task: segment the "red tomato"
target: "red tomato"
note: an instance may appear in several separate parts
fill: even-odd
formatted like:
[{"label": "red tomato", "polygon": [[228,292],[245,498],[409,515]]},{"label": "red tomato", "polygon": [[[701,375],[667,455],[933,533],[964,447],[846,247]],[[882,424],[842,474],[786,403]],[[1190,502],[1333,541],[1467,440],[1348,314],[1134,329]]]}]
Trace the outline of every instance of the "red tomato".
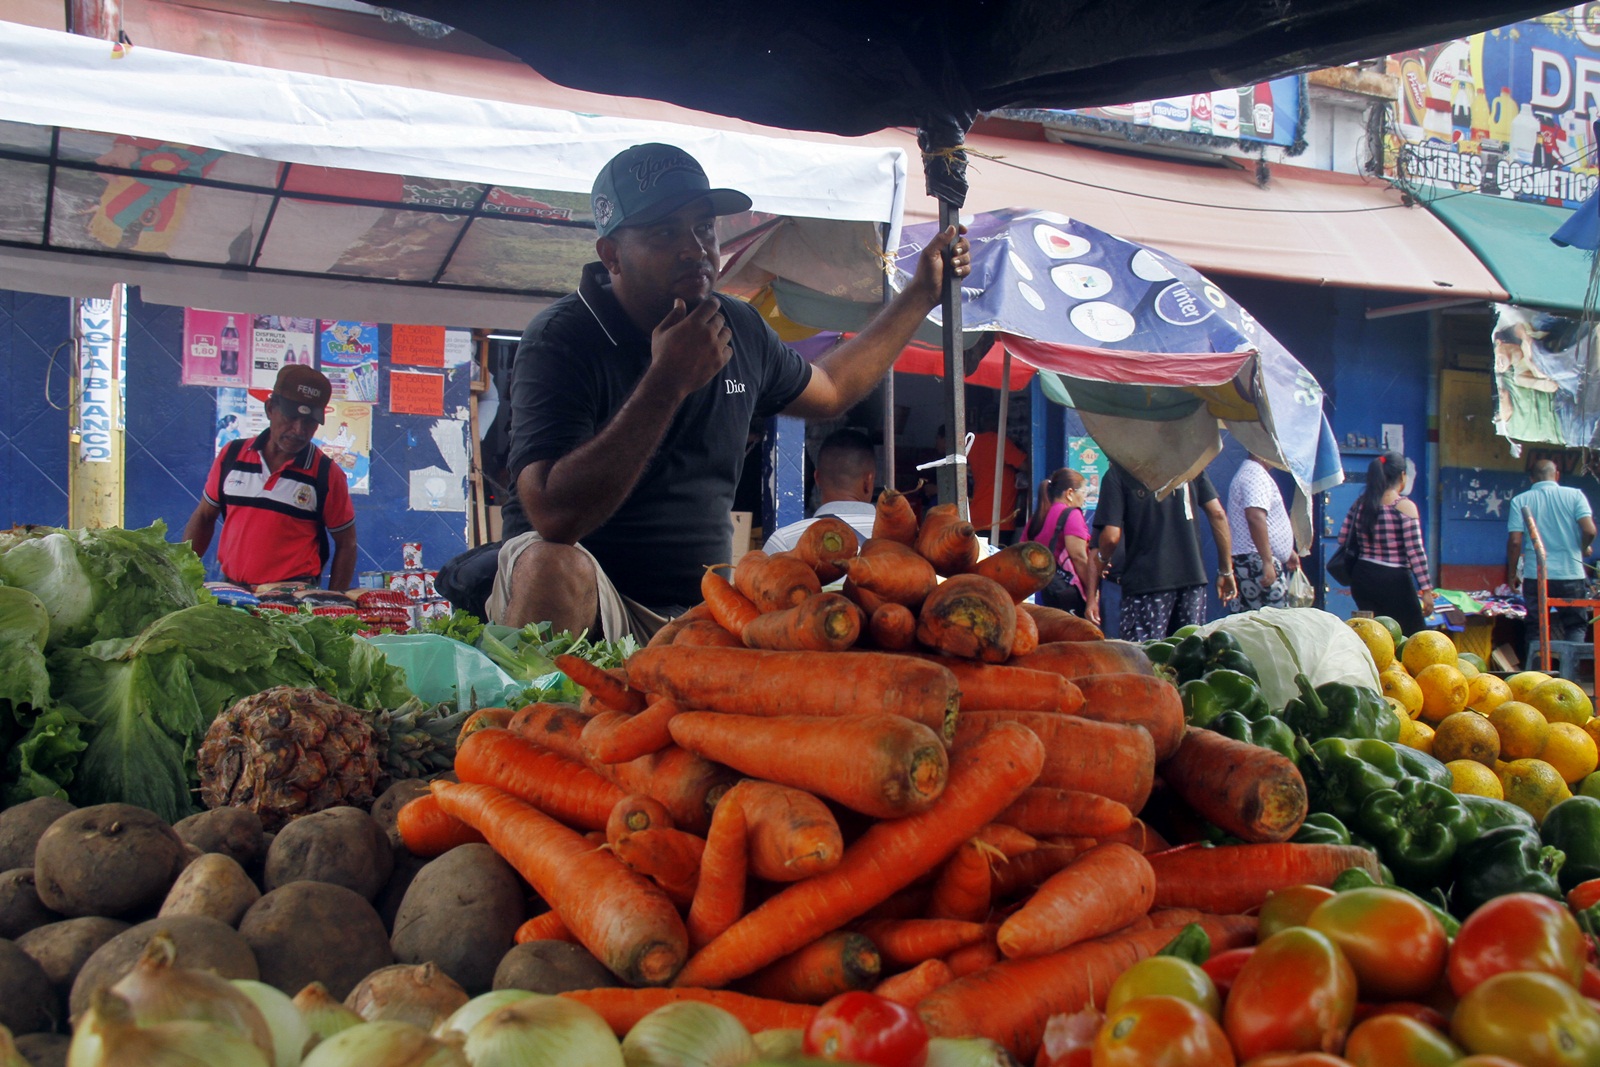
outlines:
[{"label": "red tomato", "polygon": [[1580,991],[1586,998],[1595,999],[1600,999],[1600,968],[1592,963],[1585,963],[1579,987]]},{"label": "red tomato", "polygon": [[1235,1067],[1235,1058],[1227,1037],[1212,1017],[1190,1001],[1166,995],[1136,997],[1109,1014],[1094,1042],[1092,1057],[1092,1067]]},{"label": "red tomato", "polygon": [[1501,972],[1480,982],[1462,998],[1452,1019],[1452,1037],[1470,1053],[1503,1056],[1527,1067],[1591,1067],[1600,1062],[1600,1016],[1571,985],[1555,975],[1537,971]]},{"label": "red tomato", "polygon": [[1211,956],[1201,967],[1212,979],[1220,995],[1226,998],[1239,972],[1255,951],[1254,946],[1226,950]]},{"label": "red tomato", "polygon": [[1462,1051],[1441,1032],[1410,1017],[1398,1014],[1379,1014],[1357,1025],[1350,1033],[1344,1049],[1344,1057],[1357,1067],[1449,1067],[1462,1056]]},{"label": "red tomato", "polygon": [[1357,981],[1348,961],[1325,935],[1306,927],[1294,927],[1279,932],[1258,946],[1240,972],[1224,1006],[1224,1027],[1238,1054],[1246,1059],[1270,1052],[1333,1051],[1342,1048],[1354,1012]]},{"label": "red tomato", "polygon": [[1532,893],[1513,893],[1490,900],[1471,914],[1461,926],[1449,953],[1448,972],[1450,984],[1457,996],[1463,996],[1488,977],[1507,971],[1537,971],[1553,974],[1577,988],[1581,983],[1586,952],[1585,938],[1570,912],[1557,901]]},{"label": "red tomato", "polygon": [[1348,1060],[1327,1053],[1313,1052],[1283,1053],[1267,1053],[1247,1061],[1242,1067],[1350,1067]]},{"label": "red tomato", "polygon": [[1360,996],[1375,1000],[1412,999],[1426,994],[1444,973],[1449,939],[1439,919],[1420,899],[1399,890],[1381,887],[1351,889],[1331,897],[1312,912],[1305,924],[1327,936],[1342,952],[1356,974]]},{"label": "red tomato", "polygon": [[853,991],[836,996],[821,1006],[803,1034],[803,1051],[808,1055],[830,1060],[845,1060],[882,1067],[923,1067],[927,1057],[928,1033],[920,1017],[911,1009],[865,991]]},{"label": "red tomato", "polygon": [[1443,1033],[1448,1031],[1449,1018],[1446,1013],[1430,1005],[1407,1001],[1393,1001],[1384,1003],[1358,1003],[1353,1021],[1358,1024],[1378,1015],[1393,1014],[1406,1016]]},{"label": "red tomato", "polygon": [[1307,925],[1307,920],[1311,913],[1322,904],[1336,895],[1332,889],[1322,886],[1307,884],[1288,887],[1272,892],[1260,908],[1257,943],[1264,941],[1273,934],[1290,927]]}]

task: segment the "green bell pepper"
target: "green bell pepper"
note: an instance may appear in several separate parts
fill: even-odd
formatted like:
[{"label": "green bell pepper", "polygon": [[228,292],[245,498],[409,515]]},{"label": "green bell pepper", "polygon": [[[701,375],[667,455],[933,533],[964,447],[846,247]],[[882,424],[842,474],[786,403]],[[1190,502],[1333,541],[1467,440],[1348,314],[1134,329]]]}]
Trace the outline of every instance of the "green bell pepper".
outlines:
[{"label": "green bell pepper", "polygon": [[1311,812],[1305,818],[1290,840],[1297,843],[1347,845],[1351,844],[1350,832],[1338,818],[1327,812]]},{"label": "green bell pepper", "polygon": [[1183,707],[1185,723],[1197,727],[1210,727],[1223,712],[1230,710],[1216,691],[1204,679],[1195,679],[1182,683],[1178,688]]},{"label": "green bell pepper", "polygon": [[1197,966],[1203,965],[1210,957],[1212,946],[1211,939],[1202,926],[1195,922],[1183,927],[1178,934],[1155,955],[1176,957]]},{"label": "green bell pepper", "polygon": [[1146,656],[1152,664],[1163,665],[1168,663],[1172,655],[1176,642],[1168,639],[1146,643],[1143,647]]},{"label": "green bell pepper", "polygon": [[1252,679],[1258,679],[1258,673],[1253,663],[1242,650],[1232,649],[1222,651],[1206,660],[1207,671],[1226,670],[1238,672]]},{"label": "green bell pepper", "polygon": [[1354,827],[1372,841],[1401,884],[1413,888],[1433,887],[1448,879],[1451,863],[1459,845],[1478,836],[1476,821],[1449,789],[1424,779],[1406,777],[1392,787],[1372,791],[1360,802]]},{"label": "green bell pepper", "polygon": [[1271,709],[1256,679],[1248,674],[1229,668],[1210,669],[1203,677],[1202,682],[1211,687],[1228,710],[1238,711],[1253,723],[1271,714]]},{"label": "green bell pepper", "polygon": [[1381,696],[1374,691],[1333,681],[1314,688],[1304,675],[1297,675],[1295,681],[1301,695],[1287,704],[1281,716],[1295,732],[1313,742],[1332,737],[1355,738],[1372,738],[1392,742],[1399,738],[1400,724],[1398,718]]},{"label": "green bell pepper", "polygon": [[1217,669],[1233,670],[1258,680],[1256,669],[1235,639],[1225,631],[1217,630],[1204,637],[1191,633],[1177,642],[1165,665],[1175,673],[1178,684],[1201,678],[1209,671]]},{"label": "green bell pepper", "polygon": [[1565,855],[1565,862],[1558,873],[1561,890],[1569,891],[1581,882],[1600,876],[1600,799],[1579,795],[1562,801],[1550,808],[1540,827],[1540,837],[1544,844],[1561,850]]},{"label": "green bell pepper", "polygon": [[1458,801],[1473,814],[1477,822],[1479,833],[1505,826],[1517,826],[1536,831],[1538,824],[1527,810],[1503,800],[1471,794],[1457,794]]},{"label": "green bell pepper", "polygon": [[1456,875],[1450,895],[1451,911],[1463,919],[1491,898],[1514,892],[1533,892],[1563,901],[1557,876],[1565,860],[1563,852],[1542,843],[1538,831],[1518,826],[1505,826],[1486,831],[1457,850],[1455,863]]},{"label": "green bell pepper", "polygon": [[1300,770],[1305,781],[1311,810],[1330,812],[1349,826],[1365,796],[1377,790],[1391,788],[1406,775],[1393,746],[1381,740],[1333,737],[1307,745],[1302,737],[1296,747],[1300,755]]},{"label": "green bell pepper", "polygon": [[[1331,887],[1336,893],[1358,888],[1383,887],[1406,893],[1421,901],[1438,918],[1448,937],[1453,938],[1460,929],[1460,921],[1433,900],[1405,888],[1375,880],[1365,868],[1353,867],[1341,872],[1334,880]],[[1431,892],[1443,900],[1443,894],[1436,888]]]},{"label": "green bell pepper", "polygon": [[1443,763],[1421,750],[1402,745],[1396,744],[1395,749],[1403,767],[1411,777],[1429,781],[1448,789],[1453,788],[1453,776]]},{"label": "green bell pepper", "polygon": [[1175,672],[1178,682],[1182,683],[1199,679],[1205,672],[1205,654],[1204,639],[1192,633],[1178,641],[1167,660],[1166,666]]},{"label": "green bell pepper", "polygon": [[1208,728],[1233,739],[1275,751],[1292,761],[1296,761],[1295,736],[1285,723],[1269,714],[1258,721],[1252,721],[1239,711],[1225,711],[1210,722]]}]

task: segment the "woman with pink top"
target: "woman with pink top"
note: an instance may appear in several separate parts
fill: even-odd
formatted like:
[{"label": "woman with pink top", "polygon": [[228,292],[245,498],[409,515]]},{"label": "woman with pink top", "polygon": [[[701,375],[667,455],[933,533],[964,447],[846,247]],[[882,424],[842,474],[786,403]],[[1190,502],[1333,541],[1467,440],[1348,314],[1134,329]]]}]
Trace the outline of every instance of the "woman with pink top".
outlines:
[{"label": "woman with pink top", "polygon": [[1090,534],[1082,509],[1086,498],[1084,477],[1076,471],[1061,467],[1039,485],[1037,505],[1025,531],[1027,539],[1045,543],[1057,560],[1057,572],[1053,582],[1037,596],[1040,604],[1061,608],[1097,622],[1099,613],[1097,576],[1088,559],[1087,545]]},{"label": "woman with pink top", "polygon": [[1406,460],[1399,452],[1388,451],[1375,458],[1368,467],[1365,492],[1347,512],[1338,540],[1359,555],[1350,575],[1351,594],[1359,609],[1394,618],[1407,637],[1425,627],[1424,616],[1432,612],[1435,598],[1416,504],[1401,495],[1406,473]]}]

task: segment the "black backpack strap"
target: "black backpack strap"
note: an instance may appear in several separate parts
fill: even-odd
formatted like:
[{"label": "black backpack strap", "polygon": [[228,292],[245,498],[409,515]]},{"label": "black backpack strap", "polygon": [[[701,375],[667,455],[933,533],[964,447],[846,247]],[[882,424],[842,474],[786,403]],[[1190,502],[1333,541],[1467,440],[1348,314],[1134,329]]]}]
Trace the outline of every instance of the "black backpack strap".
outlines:
[{"label": "black backpack strap", "polygon": [[1064,547],[1063,537],[1065,524],[1076,509],[1067,507],[1061,514],[1056,528],[1047,547],[1051,548],[1053,553],[1058,554]]},{"label": "black backpack strap", "polygon": [[313,458],[312,473],[318,504],[316,517],[317,525],[317,547],[322,566],[327,567],[331,552],[325,514],[331,469],[333,461],[323,452],[313,446]]},{"label": "black backpack strap", "polygon": [[246,443],[243,438],[235,438],[224,446],[221,457],[218,500],[217,502],[219,513],[224,516],[227,509],[225,487],[228,473],[237,463],[239,455]]}]

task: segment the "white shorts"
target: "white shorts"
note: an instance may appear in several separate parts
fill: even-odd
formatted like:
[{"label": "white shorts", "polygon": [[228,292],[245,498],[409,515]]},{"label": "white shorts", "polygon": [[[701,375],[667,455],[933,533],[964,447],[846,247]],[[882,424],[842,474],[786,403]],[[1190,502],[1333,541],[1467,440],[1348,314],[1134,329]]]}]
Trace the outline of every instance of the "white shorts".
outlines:
[{"label": "white shorts", "polygon": [[[669,620],[647,607],[620,594],[596,559],[582,544],[572,546],[589,558],[594,568],[601,623],[606,640],[617,640],[630,632],[641,645]],[[512,577],[517,560],[528,546],[544,539],[535,531],[530,531],[503,542],[499,551],[495,582],[486,606],[489,621],[499,623],[510,598]]]}]

